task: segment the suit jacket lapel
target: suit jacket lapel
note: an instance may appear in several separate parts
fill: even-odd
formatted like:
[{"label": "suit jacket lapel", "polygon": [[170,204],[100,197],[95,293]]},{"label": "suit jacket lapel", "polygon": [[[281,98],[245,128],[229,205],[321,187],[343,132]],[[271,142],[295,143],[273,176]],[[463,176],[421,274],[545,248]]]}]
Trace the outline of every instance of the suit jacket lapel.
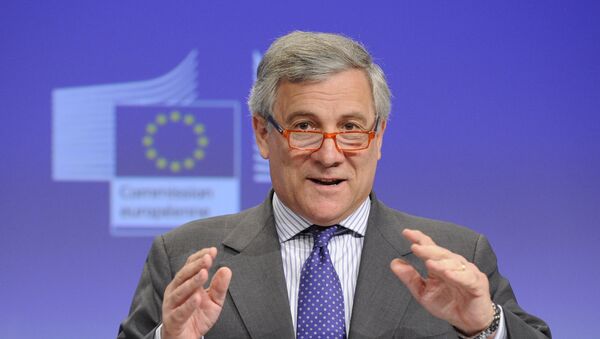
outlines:
[{"label": "suit jacket lapel", "polygon": [[257,208],[224,241],[224,245],[240,253],[227,259],[223,264],[231,269],[233,274],[229,292],[236,307],[251,337],[256,338],[293,338],[294,334],[287,293],[279,242],[274,222],[270,196],[264,203]]},{"label": "suit jacket lapel", "polygon": [[372,204],[363,246],[362,254],[355,294],[349,334],[350,338],[378,337],[393,338],[393,332],[398,326],[412,298],[409,291],[397,278],[389,268],[392,259],[400,257],[412,264],[419,266],[415,257],[411,254],[410,243],[401,236],[400,231],[403,227],[393,218],[393,214],[386,212],[387,207],[383,206],[372,194]]}]

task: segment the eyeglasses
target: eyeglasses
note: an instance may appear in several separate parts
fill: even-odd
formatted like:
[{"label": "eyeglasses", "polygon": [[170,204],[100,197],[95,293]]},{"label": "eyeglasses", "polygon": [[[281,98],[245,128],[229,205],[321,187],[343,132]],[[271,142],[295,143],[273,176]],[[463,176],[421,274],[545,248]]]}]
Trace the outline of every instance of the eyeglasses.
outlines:
[{"label": "eyeglasses", "polygon": [[308,151],[315,151],[321,148],[325,139],[329,138],[333,139],[336,149],[340,151],[356,151],[365,149],[369,147],[371,140],[375,138],[379,121],[379,116],[377,117],[373,129],[368,131],[345,131],[329,133],[318,131],[292,130],[283,128],[275,121],[273,117],[269,115],[267,119],[277,130],[281,134],[287,139],[289,147],[293,149]]}]

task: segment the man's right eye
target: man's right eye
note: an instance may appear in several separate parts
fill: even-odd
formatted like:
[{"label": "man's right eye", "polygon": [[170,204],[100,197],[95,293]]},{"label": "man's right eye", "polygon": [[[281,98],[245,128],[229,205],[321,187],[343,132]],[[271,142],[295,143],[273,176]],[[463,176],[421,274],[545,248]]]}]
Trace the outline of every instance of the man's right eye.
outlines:
[{"label": "man's right eye", "polygon": [[314,129],[311,123],[309,122],[299,122],[294,125],[294,129],[303,130],[310,130]]}]

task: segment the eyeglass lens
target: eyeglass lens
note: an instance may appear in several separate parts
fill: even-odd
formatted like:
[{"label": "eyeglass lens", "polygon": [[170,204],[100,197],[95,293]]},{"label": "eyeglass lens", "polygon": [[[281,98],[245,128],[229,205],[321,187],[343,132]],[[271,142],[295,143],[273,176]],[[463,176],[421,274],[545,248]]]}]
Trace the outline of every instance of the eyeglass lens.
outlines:
[{"label": "eyeglass lens", "polygon": [[[323,141],[324,135],[319,133],[291,132],[289,136],[290,146],[300,149],[316,149],[320,147]],[[337,134],[334,138],[338,148],[344,150],[349,150],[365,148],[368,144],[369,140],[369,135],[366,133],[359,132],[357,133],[345,133]]]}]

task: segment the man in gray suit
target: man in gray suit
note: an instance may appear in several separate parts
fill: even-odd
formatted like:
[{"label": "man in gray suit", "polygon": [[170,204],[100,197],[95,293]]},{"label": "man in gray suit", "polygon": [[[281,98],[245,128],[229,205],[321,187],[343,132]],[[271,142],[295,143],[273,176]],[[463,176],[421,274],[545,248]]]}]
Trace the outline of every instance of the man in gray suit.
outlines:
[{"label": "man in gray suit", "polygon": [[[269,160],[273,190],[263,204],[238,214],[191,222],[155,239],[134,297],[129,315],[121,325],[118,338],[291,338],[295,337],[334,338],[543,338],[550,337],[550,330],[543,321],[524,312],[517,304],[509,283],[498,272],[495,256],[485,237],[460,226],[411,216],[386,207],[371,192],[390,108],[390,93],[383,73],[360,43],[338,35],[318,33],[294,32],[276,40],[263,57],[249,101],[256,141],[263,157]],[[317,252],[334,271],[335,285],[343,296],[338,304],[340,326],[335,334],[325,327],[306,333],[301,320],[305,276],[312,255]],[[319,252],[316,239],[311,236],[328,229],[333,235]],[[317,305],[317,322],[332,320],[327,306]]]}]

